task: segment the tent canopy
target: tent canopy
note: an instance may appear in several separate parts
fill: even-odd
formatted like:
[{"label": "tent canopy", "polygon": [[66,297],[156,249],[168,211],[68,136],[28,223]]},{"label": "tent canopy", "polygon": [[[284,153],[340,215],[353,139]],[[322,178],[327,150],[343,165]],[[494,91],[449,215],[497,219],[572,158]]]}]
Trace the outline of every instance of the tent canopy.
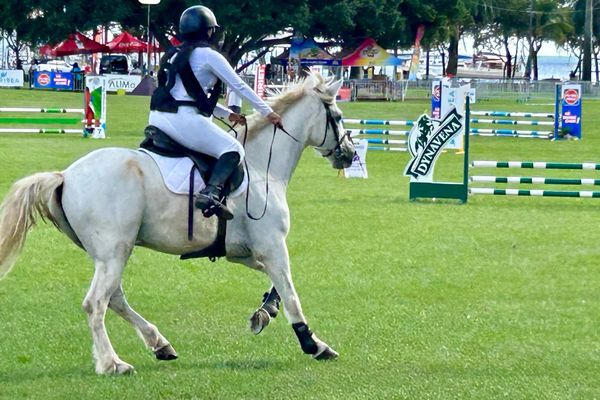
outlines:
[{"label": "tent canopy", "polygon": [[377,44],[373,38],[367,38],[359,45],[357,49],[342,59],[342,66],[390,66],[401,65],[404,61],[388,53],[387,50]]},{"label": "tent canopy", "polygon": [[111,52],[128,53],[140,52],[147,51],[147,43],[139,39],[132,35],[128,32],[124,31],[119,35],[117,36],[107,44]]},{"label": "tent canopy", "polygon": [[39,48],[38,52],[41,57],[47,58],[51,57],[55,57],[55,55],[53,51],[53,46],[49,44],[45,44]]},{"label": "tent canopy", "polygon": [[108,47],[88,38],[80,32],[75,32],[74,34],[70,34],[67,39],[55,46],[52,50],[53,54],[58,57],[77,54],[85,54],[101,52],[108,52],[109,48]]},{"label": "tent canopy", "polygon": [[273,60],[285,66],[288,64],[289,58],[298,59],[304,65],[328,65],[337,66],[341,65],[341,62],[319,46],[313,39],[305,39],[295,40],[292,41],[291,47],[282,54]]}]

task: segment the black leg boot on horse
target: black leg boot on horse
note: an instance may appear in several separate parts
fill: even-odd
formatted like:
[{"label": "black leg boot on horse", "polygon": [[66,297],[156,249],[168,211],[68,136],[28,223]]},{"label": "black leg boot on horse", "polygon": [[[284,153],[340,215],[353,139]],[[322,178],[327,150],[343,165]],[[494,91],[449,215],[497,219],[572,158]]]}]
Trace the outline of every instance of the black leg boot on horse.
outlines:
[{"label": "black leg boot on horse", "polygon": [[223,203],[227,194],[225,190],[228,179],[237,167],[240,161],[240,155],[236,152],[229,152],[223,154],[216,162],[209,180],[206,187],[197,194],[195,203],[196,207],[202,210],[203,215],[207,218],[216,215],[224,219],[229,220],[233,219],[233,212]]}]

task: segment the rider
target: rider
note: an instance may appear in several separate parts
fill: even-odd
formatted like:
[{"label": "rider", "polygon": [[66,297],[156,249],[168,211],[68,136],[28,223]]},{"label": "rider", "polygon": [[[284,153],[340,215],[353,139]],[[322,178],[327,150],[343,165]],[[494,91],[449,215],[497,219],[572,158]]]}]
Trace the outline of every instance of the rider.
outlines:
[{"label": "rider", "polygon": [[238,76],[224,57],[214,49],[211,43],[219,26],[212,11],[204,6],[193,6],[182,12],[179,23],[179,32],[183,40],[183,44],[166,55],[162,60],[158,76],[159,86],[152,95],[149,123],[162,130],[178,143],[192,150],[209,155],[217,159],[210,177],[205,188],[196,195],[196,207],[201,209],[205,217],[216,215],[226,219],[233,219],[233,214],[223,203],[225,195],[224,188],[229,177],[235,170],[243,158],[244,150],[239,142],[212,121],[212,115],[245,125],[245,118],[217,103],[220,93],[222,81],[252,104],[258,112],[276,126],[282,126],[281,117],[276,113]]}]

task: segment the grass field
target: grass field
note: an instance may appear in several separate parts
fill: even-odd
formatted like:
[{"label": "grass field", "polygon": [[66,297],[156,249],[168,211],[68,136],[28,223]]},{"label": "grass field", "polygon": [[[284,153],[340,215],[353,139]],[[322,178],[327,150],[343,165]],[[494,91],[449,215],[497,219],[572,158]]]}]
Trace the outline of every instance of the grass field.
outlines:
[{"label": "grass field", "polygon": [[[91,259],[52,226],[43,224],[32,231],[18,265],[0,284],[0,399],[286,399],[600,399],[600,217],[598,199],[472,197],[467,205],[408,201],[408,179],[402,176],[408,154],[373,152],[368,155],[369,180],[344,180],[323,160],[307,149],[288,189],[293,226],[288,240],[295,283],[311,328],[341,354],[335,362],[316,362],[302,354],[292,330],[281,314],[260,336],[252,336],[246,323],[269,285],[266,276],[224,261],[195,260],[182,262],[175,257],[140,248],[134,251],[124,275],[124,288],[133,307],[157,326],[181,355],[177,362],[157,362],[128,325],[109,311],[106,322],[115,349],[124,360],[134,365],[138,372],[132,376],[95,376],[91,355],[91,338],[81,303],[93,274]],[[105,146],[135,147],[140,142],[148,111],[148,97],[108,96],[108,139],[101,141],[61,135],[0,135],[0,198],[15,180],[37,171],[60,170],[93,149]],[[597,102],[589,100],[584,106],[584,139],[578,143],[506,138],[473,138],[472,159],[600,162],[600,116]],[[426,102],[362,103],[341,104],[347,118],[413,119],[430,107]],[[0,90],[0,106],[81,106],[81,94]],[[461,158],[450,153],[442,155],[436,175],[440,180],[459,180]],[[547,111],[552,107],[493,101],[476,105],[476,109]],[[597,178],[597,173],[573,171],[569,176]]]}]

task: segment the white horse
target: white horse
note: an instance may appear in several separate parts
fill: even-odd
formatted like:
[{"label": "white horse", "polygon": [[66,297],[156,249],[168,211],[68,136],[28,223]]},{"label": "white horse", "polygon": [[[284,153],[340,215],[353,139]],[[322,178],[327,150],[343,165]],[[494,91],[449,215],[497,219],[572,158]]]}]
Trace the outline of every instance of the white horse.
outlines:
[{"label": "white horse", "polygon": [[[199,211],[194,213],[194,240],[187,239],[188,196],[174,194],[166,188],[157,165],[147,154],[134,150],[119,148],[108,148],[94,151],[75,162],[64,171],[39,173],[23,178],[14,184],[0,207],[0,278],[9,272],[24,244],[28,230],[33,227],[38,216],[49,220],[93,258],[95,266],[94,277],[82,305],[87,314],[92,336],[96,373],[132,373],[133,366],[121,360],[113,348],[105,329],[104,318],[108,307],[134,326],[147,345],[161,361],[177,358],[175,350],[157,328],[132,309],[126,300],[121,283],[124,267],[135,245],[148,247],[161,252],[180,255],[205,248],[215,240],[218,222],[214,216],[206,220]],[[312,76],[273,99],[273,108],[282,115],[287,130],[295,140],[278,131],[272,146],[272,164],[267,176],[266,166],[274,128],[257,116],[249,116],[246,149],[246,157],[250,183],[250,213],[260,211],[266,205],[266,214],[256,221],[247,215],[245,196],[230,198],[228,204],[236,217],[227,224],[226,259],[266,273],[272,282],[272,293],[281,295],[286,316],[294,329],[303,351],[317,359],[335,358],[339,355],[309,329],[291,278],[286,238],[290,223],[286,192],[289,181],[305,147],[313,146],[338,169],[350,164],[355,150],[348,136],[342,135],[341,112],[334,101],[342,82],[326,83],[321,76]],[[269,315],[260,309],[251,318],[253,332],[258,333],[269,321]],[[268,196],[264,189],[268,182]]]}]

